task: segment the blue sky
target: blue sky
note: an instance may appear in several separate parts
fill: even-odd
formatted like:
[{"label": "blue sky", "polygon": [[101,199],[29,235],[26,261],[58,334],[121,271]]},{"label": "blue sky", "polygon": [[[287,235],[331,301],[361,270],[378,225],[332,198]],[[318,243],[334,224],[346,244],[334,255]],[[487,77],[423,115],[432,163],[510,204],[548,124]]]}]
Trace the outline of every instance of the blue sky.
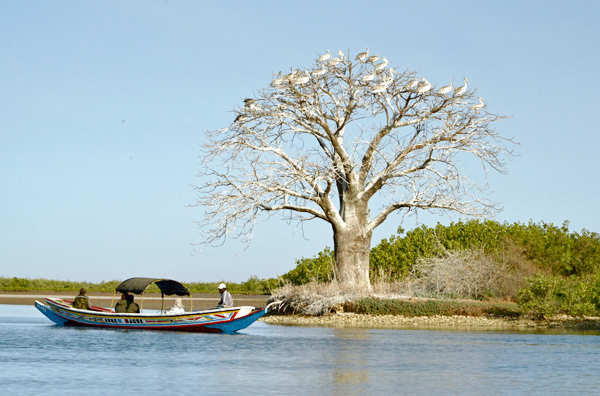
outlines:
[{"label": "blue sky", "polygon": [[[192,244],[200,241],[193,220],[201,220],[201,209],[187,207],[195,202],[197,159],[204,132],[229,125],[234,105],[270,83],[272,72],[309,65],[319,53],[350,49],[352,55],[368,48],[391,61],[393,68],[418,71],[436,86],[467,77],[487,102],[489,111],[511,117],[495,126],[505,136],[513,136],[521,145],[514,148],[519,155],[508,164],[509,175],[488,174],[495,200],[504,203],[497,220],[561,223],[569,219],[572,230],[600,231],[600,214],[597,209],[600,131],[595,119],[598,103],[600,48],[599,2],[446,1],[412,2],[315,1],[289,2],[104,1],[100,2],[32,1],[4,2],[0,21],[0,275],[96,281],[142,276],[169,277],[185,281],[246,280],[251,274],[266,278],[289,271],[297,258],[311,256],[332,243],[330,226],[322,222],[309,223],[302,231],[275,219],[259,224],[252,247],[243,252],[236,240],[195,254]],[[422,215],[405,219],[403,227],[409,229],[420,223],[431,225],[457,218]],[[402,218],[393,216],[376,231],[372,245],[395,232]]]}]

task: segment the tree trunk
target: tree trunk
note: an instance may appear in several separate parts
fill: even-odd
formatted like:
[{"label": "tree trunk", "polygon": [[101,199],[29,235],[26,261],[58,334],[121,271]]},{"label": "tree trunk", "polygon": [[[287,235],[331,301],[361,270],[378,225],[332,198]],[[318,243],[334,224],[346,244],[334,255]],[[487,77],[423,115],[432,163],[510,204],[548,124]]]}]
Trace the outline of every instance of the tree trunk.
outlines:
[{"label": "tree trunk", "polygon": [[362,287],[370,290],[369,263],[370,249],[372,233],[369,233],[365,236],[351,232],[339,233],[334,233],[334,243],[336,263],[336,277],[337,281],[343,284]]},{"label": "tree trunk", "polygon": [[370,289],[369,266],[369,261],[372,232],[366,232],[364,231],[368,223],[369,213],[368,205],[364,203],[361,205],[350,205],[346,202],[344,213],[345,226],[341,229],[334,228],[334,244],[336,264],[336,272],[335,276],[337,281],[343,284]]}]

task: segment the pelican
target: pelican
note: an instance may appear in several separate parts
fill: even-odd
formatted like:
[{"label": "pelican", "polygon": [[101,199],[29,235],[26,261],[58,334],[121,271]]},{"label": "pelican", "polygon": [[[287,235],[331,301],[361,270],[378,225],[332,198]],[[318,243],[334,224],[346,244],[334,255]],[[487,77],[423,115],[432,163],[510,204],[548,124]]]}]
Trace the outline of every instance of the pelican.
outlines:
[{"label": "pelican", "polygon": [[432,86],[424,77],[422,77],[422,81],[418,83],[417,89],[417,93],[423,94],[424,93],[430,90]]},{"label": "pelican", "polygon": [[327,53],[323,55],[318,58],[317,62],[324,62],[331,58],[331,54],[329,50],[327,50]]},{"label": "pelican", "polygon": [[295,77],[298,72],[298,70],[293,70],[292,72],[284,76],[284,79],[290,81],[294,80]]},{"label": "pelican", "polygon": [[390,69],[389,72],[389,76],[385,76],[385,75],[382,76],[382,80],[383,82],[388,84],[392,82],[394,78],[393,73],[396,72],[392,69]]},{"label": "pelican", "polygon": [[375,65],[374,69],[377,71],[384,69],[390,62],[384,57],[383,58],[383,62],[379,63],[380,64]]},{"label": "pelican", "polygon": [[361,79],[361,81],[370,81],[374,79],[376,75],[374,72],[372,74],[368,74],[363,76]]},{"label": "pelican", "polygon": [[387,89],[387,84],[386,82],[382,82],[384,83],[374,85],[371,90],[372,93],[374,94],[381,93]]},{"label": "pelican", "polygon": [[436,92],[439,94],[444,94],[444,95],[451,91],[452,91],[453,87],[453,83],[452,82],[447,86],[445,86],[441,88]]},{"label": "pelican", "polygon": [[341,63],[342,63],[343,59],[341,58],[333,58],[327,63],[331,66],[335,66]]},{"label": "pelican", "polygon": [[345,57],[344,53],[340,50],[338,50],[338,53],[339,57],[343,59]]},{"label": "pelican", "polygon": [[357,55],[355,59],[356,60],[358,60],[362,62],[368,57],[369,52],[369,48],[368,46],[366,52],[362,52]]},{"label": "pelican", "polygon": [[367,64],[368,62],[373,63],[380,59],[379,58],[378,54],[371,56],[366,59]]},{"label": "pelican", "polygon": [[312,72],[312,75],[321,75],[326,73],[328,71],[325,69],[317,69]]},{"label": "pelican", "polygon": [[248,98],[246,99],[244,99],[245,107],[248,107],[252,105],[257,101],[256,99]]},{"label": "pelican", "polygon": [[409,81],[406,85],[405,83],[404,89],[409,90],[411,90],[418,86],[418,80],[416,76],[415,76],[413,80]]},{"label": "pelican", "polygon": [[485,106],[485,104],[481,97],[479,97],[478,100],[479,100],[479,104],[474,104],[476,105],[471,106],[471,109],[475,110],[477,112]]},{"label": "pelican", "polygon": [[307,69],[305,72],[305,75],[301,75],[297,77],[293,80],[293,83],[296,85],[301,85],[307,83],[310,79],[310,74]]},{"label": "pelican", "polygon": [[454,91],[455,96],[456,95],[460,95],[464,94],[467,89],[468,81],[466,77],[464,77],[464,79],[465,85],[458,88]]},{"label": "pelican", "polygon": [[272,86],[276,86],[282,84],[284,80],[282,77],[282,75],[281,71],[280,71],[277,77],[278,78],[273,79],[271,84]]}]

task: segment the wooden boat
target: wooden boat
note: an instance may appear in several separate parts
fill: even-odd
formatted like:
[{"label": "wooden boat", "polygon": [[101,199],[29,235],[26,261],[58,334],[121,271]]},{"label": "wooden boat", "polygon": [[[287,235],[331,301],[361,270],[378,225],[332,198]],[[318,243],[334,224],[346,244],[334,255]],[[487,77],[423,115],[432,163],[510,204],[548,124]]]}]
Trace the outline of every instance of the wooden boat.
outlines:
[{"label": "wooden boat", "polygon": [[115,292],[142,294],[149,285],[156,284],[161,291],[164,306],[164,295],[190,296],[190,312],[180,313],[169,313],[162,310],[158,313],[143,313],[116,313],[112,308],[112,301],[110,309],[93,306],[88,310],[74,308],[72,301],[56,298],[45,298],[45,304],[35,300],[35,307],[57,325],[72,326],[84,326],[100,328],[154,330],[188,331],[193,332],[216,332],[231,333],[245,328],[267,313],[269,308],[280,303],[274,302],[261,309],[250,306],[245,306],[193,311],[191,295],[187,289],[179,282],[167,279],[145,278],[132,278],[120,283]]}]

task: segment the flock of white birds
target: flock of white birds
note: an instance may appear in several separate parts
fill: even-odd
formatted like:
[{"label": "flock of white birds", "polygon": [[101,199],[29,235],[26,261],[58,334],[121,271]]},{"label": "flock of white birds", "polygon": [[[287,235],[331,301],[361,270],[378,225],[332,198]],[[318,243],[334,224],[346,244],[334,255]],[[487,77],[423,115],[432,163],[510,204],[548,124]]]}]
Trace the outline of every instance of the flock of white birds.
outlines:
[{"label": "flock of white birds", "polygon": [[[332,58],[332,55],[328,49],[325,54],[321,55],[317,60],[318,68],[311,72],[307,71],[293,70],[285,76],[280,71],[277,77],[272,80],[271,85],[276,88],[284,86],[289,84],[293,86],[301,86],[310,82],[313,76],[320,76],[329,72],[332,67],[336,67],[344,62],[346,57],[342,51],[338,50],[338,58]],[[372,94],[384,94],[387,90],[397,73],[393,68],[386,69],[390,63],[384,56],[381,63],[376,63],[380,59],[378,54],[369,56],[369,48],[367,47],[366,51],[360,53],[356,56],[355,60],[365,64],[369,63],[374,66],[371,72],[361,77],[361,81],[365,83],[373,82],[369,89]],[[428,92],[433,88],[432,84],[423,77],[420,82],[416,76],[402,88],[406,91],[413,91],[418,94],[424,94]],[[451,95],[456,96],[462,96],[467,90],[469,82],[465,76],[464,85],[454,89],[453,82],[437,90],[437,94],[447,96]],[[260,108],[259,104],[256,99],[244,99],[244,108],[251,110],[256,110]],[[478,97],[479,103],[471,106],[472,110],[478,111],[484,107],[485,103],[481,97]],[[234,122],[241,122],[247,119],[247,115],[239,114]]]}]

